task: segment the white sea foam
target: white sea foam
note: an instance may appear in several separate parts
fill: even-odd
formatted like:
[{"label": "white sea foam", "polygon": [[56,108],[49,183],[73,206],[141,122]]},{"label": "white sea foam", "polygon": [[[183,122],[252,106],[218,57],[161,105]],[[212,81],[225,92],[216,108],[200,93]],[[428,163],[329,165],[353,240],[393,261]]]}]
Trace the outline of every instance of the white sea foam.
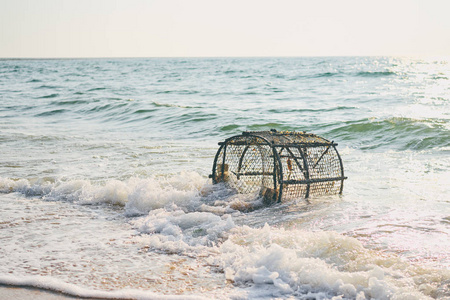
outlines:
[{"label": "white sea foam", "polygon": [[0,177],[0,192],[6,193],[17,192],[29,196],[40,196],[45,200],[75,202],[81,204],[96,204],[103,203],[124,206],[126,215],[130,216],[146,214],[150,211],[175,205],[186,210],[197,210],[219,214],[231,213],[237,210],[244,211],[253,209],[261,206],[262,202],[254,197],[233,194],[222,185],[214,186],[206,179],[196,172],[182,172],[176,175],[144,178],[133,177],[125,181],[111,179],[103,183],[93,183],[88,180],[28,180],[24,179],[16,180]]},{"label": "white sea foam", "polygon": [[172,210],[160,209],[150,212],[148,216],[139,218],[134,224],[142,234],[135,240],[154,250],[197,256],[207,256],[208,264],[217,266],[224,271],[225,278],[238,286],[264,286],[263,290],[254,288],[245,289],[251,297],[299,297],[328,299],[429,299],[436,296],[439,288],[446,288],[442,278],[450,279],[450,272],[433,270],[424,281],[424,270],[407,263],[394,255],[388,255],[366,249],[358,240],[333,232],[310,232],[299,230],[287,230],[272,227],[266,224],[263,228],[251,228],[247,226],[236,226],[230,216],[226,219],[207,213],[186,213],[176,208]]},{"label": "white sea foam", "polygon": [[230,229],[236,227],[230,215],[221,217],[212,213],[206,212],[185,212],[174,205],[171,209],[158,209],[150,212],[146,217],[142,217],[132,221],[133,224],[138,231],[144,234],[135,239],[140,243],[152,249],[173,253],[179,253],[199,255],[211,254],[213,253],[218,254],[218,250],[217,245],[227,238],[228,233]]},{"label": "white sea foam", "polygon": [[175,253],[184,253],[190,255],[209,255],[208,264],[219,266],[224,272],[226,278],[238,286],[253,285],[273,286],[269,289],[265,288],[265,293],[251,289],[247,291],[253,296],[269,297],[304,296],[326,299],[332,298],[337,299],[428,299],[436,296],[439,289],[445,289],[445,278],[450,279],[450,272],[439,270],[431,270],[425,281],[423,276],[426,270],[408,263],[394,255],[389,255],[364,248],[358,240],[333,232],[311,232],[300,230],[287,230],[266,225],[262,228],[251,228],[247,226],[236,226],[230,216],[226,219],[207,213],[186,213],[174,207],[173,211],[162,209],[150,212],[148,216],[138,219],[135,224],[140,232],[148,234],[139,237],[139,242],[146,244],[149,248]]},{"label": "white sea foam", "polygon": [[[250,282],[256,284],[272,284],[276,289],[274,296],[278,294],[303,295],[309,294],[320,298],[319,294],[325,294],[326,298],[339,297],[350,299],[360,298],[389,299],[425,299],[429,297],[425,294],[432,284],[441,282],[437,275],[431,281],[421,285],[416,283],[410,277],[421,276],[421,270],[405,263],[395,256],[380,257],[380,254],[366,249],[355,239],[330,232],[307,232],[299,230],[291,230],[277,229],[267,225],[261,229],[256,229],[245,226],[233,229],[228,239],[220,247],[221,255],[217,263],[221,265],[225,271],[226,278],[238,284]],[[449,272],[443,272],[448,279]]]},{"label": "white sea foam", "polygon": [[126,211],[131,214],[138,213],[146,213],[154,209],[161,208],[174,203],[181,206],[188,206],[199,202],[199,192],[206,180],[197,173],[193,172],[182,172],[182,173],[169,177],[132,178],[126,181],[110,180],[103,184],[94,184],[87,180],[50,181],[42,180],[26,180],[26,179],[14,180],[0,177],[0,192],[6,193],[17,192],[31,196],[35,195],[42,196],[45,200],[77,202],[81,204],[90,204],[105,203],[126,206]]},{"label": "white sea foam", "polygon": [[134,180],[131,184],[132,190],[129,194],[128,201],[126,207],[127,212],[131,213],[135,212],[140,213],[164,207],[173,203],[185,207],[194,205],[199,203],[199,192],[201,188],[205,183],[205,179],[201,177],[198,173],[192,172],[188,173],[184,172],[181,174],[167,178],[139,180]]}]

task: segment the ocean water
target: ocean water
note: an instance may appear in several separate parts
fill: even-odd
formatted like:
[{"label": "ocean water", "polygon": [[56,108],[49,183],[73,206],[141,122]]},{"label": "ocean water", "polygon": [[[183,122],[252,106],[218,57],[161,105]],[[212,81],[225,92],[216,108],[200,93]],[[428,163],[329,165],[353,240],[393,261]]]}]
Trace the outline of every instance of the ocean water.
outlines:
[{"label": "ocean water", "polygon": [[[197,58],[0,60],[0,274],[0,284],[48,289],[74,296],[131,299],[189,298],[230,299],[450,299],[450,62],[449,58],[421,59],[386,57],[300,57],[296,58]],[[271,129],[307,131],[337,142],[347,177],[342,195],[298,199],[252,210],[247,207],[261,200],[233,194],[222,185],[213,185],[209,178],[218,142],[247,130],[267,130]]]}]

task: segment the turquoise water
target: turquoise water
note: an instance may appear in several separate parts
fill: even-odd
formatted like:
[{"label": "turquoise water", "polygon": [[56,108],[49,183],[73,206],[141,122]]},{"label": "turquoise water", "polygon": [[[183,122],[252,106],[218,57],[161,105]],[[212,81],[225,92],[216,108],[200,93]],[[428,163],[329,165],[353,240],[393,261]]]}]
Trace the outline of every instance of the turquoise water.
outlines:
[{"label": "turquoise water", "polygon": [[[195,58],[0,60],[0,140],[3,146],[0,161],[0,223],[2,243],[0,247],[0,283],[37,286],[83,296],[159,298],[163,295],[202,296],[210,298],[300,298],[421,299],[450,297],[450,207],[450,61],[446,59],[421,59],[382,57],[307,57],[301,58]],[[222,186],[212,186],[209,177],[218,141],[247,130],[267,130],[271,129],[313,132],[338,143],[347,177],[343,195],[297,200],[250,212],[245,211],[246,203],[253,200],[230,194]]]}]

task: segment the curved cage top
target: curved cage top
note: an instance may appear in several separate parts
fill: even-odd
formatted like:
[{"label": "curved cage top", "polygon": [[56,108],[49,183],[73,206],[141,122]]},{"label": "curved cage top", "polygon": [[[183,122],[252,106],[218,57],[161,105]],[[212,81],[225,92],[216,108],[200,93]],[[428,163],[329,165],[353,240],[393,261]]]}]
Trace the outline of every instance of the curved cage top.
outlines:
[{"label": "curved cage top", "polygon": [[337,144],[324,138],[311,133],[269,130],[271,131],[250,131],[244,132],[240,135],[231,137],[220,143],[213,164],[212,175],[213,183],[225,182],[229,188],[233,189],[238,193],[249,194],[253,193],[263,198],[266,203],[279,202],[283,200],[303,197],[307,198],[312,195],[318,195],[342,193],[344,179],[345,179],[342,161],[336,149]]}]

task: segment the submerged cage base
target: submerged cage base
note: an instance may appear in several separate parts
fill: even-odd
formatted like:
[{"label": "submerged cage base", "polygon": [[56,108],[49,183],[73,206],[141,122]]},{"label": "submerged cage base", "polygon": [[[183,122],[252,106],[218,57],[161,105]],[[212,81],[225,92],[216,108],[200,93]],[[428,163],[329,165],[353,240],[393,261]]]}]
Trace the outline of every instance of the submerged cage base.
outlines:
[{"label": "submerged cage base", "polygon": [[267,204],[295,198],[307,198],[312,195],[321,195],[342,193],[345,178],[342,160],[336,149],[337,144],[313,134],[301,132],[277,131],[273,129],[269,131],[248,131],[236,136],[230,137],[223,142],[219,142],[219,147],[214,160],[211,178],[214,184],[224,182],[229,188],[234,189],[237,193],[252,194],[262,197]]}]

